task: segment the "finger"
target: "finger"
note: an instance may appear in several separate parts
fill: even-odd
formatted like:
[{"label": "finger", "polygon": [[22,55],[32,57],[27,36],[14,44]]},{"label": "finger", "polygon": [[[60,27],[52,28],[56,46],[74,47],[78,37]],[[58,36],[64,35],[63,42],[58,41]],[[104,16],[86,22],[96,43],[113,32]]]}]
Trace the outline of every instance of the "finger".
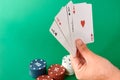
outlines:
[{"label": "finger", "polygon": [[85,63],[85,59],[84,58],[81,54],[77,48],[76,55],[76,57],[80,62],[82,65]]},{"label": "finger", "polygon": [[73,57],[72,53],[70,56],[72,66],[75,72],[80,69],[81,69],[82,65],[81,61],[79,60],[81,59],[75,56]]}]

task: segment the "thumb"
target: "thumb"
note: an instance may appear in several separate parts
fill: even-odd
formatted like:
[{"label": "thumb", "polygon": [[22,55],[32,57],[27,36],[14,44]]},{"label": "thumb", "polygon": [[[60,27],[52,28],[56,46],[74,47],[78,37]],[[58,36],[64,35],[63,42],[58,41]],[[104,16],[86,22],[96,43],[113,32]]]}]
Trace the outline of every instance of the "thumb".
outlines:
[{"label": "thumb", "polygon": [[[75,41],[77,49],[79,52],[83,57],[83,59],[84,57],[86,61],[88,57],[89,58],[93,56],[94,54],[88,49],[86,45],[81,39],[78,39]],[[76,56],[77,56],[77,55],[76,54]]]}]

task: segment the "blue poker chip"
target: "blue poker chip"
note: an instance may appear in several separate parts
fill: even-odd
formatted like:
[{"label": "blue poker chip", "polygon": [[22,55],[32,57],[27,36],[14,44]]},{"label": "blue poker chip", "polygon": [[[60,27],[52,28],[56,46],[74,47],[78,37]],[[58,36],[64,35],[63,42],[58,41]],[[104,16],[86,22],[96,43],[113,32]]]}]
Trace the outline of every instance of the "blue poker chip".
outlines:
[{"label": "blue poker chip", "polygon": [[46,74],[46,61],[42,59],[33,59],[35,60],[31,61],[30,66],[30,70],[29,74],[34,78],[38,78],[36,77]]}]

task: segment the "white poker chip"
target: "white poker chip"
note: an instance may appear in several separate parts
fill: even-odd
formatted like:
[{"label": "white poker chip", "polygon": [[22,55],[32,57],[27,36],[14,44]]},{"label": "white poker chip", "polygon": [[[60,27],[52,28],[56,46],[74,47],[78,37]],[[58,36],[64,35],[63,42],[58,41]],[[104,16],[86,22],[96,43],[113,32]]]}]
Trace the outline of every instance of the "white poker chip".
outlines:
[{"label": "white poker chip", "polygon": [[62,62],[62,67],[63,65],[66,69],[66,75],[73,75],[74,73],[74,71],[71,64],[70,55],[67,55],[63,57]]}]

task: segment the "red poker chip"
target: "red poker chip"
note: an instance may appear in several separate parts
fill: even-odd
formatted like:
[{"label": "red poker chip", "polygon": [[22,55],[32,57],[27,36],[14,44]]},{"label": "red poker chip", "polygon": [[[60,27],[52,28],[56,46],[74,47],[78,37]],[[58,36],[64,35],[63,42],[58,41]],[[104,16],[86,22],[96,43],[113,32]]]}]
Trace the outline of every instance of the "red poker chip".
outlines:
[{"label": "red poker chip", "polygon": [[64,80],[65,72],[65,68],[62,66],[58,64],[54,64],[53,66],[52,64],[48,70],[48,75],[54,79],[57,80]]},{"label": "red poker chip", "polygon": [[38,77],[37,80],[54,80],[48,75],[42,75]]}]

